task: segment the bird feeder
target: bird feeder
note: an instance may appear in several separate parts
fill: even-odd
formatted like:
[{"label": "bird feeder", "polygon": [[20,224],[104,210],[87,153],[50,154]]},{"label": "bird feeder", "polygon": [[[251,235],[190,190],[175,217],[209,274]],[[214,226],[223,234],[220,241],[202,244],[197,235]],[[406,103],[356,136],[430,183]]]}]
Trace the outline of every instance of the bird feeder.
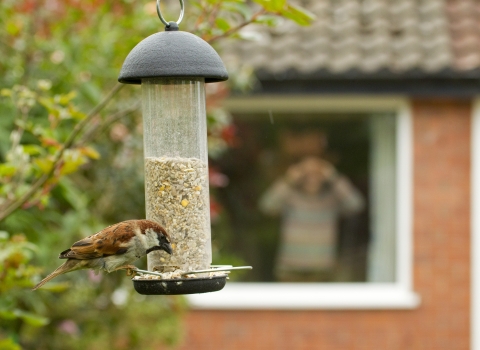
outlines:
[{"label": "bird feeder", "polygon": [[[126,58],[118,78],[119,82],[129,84],[141,84],[144,134],[146,218],[162,225],[170,235],[173,251],[172,256],[160,250],[148,254],[148,270],[166,273],[176,270],[186,271],[209,270],[212,260],[210,222],[205,84],[228,80],[226,68],[216,51],[204,40],[188,32],[180,31],[178,26],[184,15],[184,4],[181,0],[181,13],[177,22],[166,22],[160,11],[160,0],[157,0],[157,12],[160,19],[165,25],[165,31],[151,35],[135,46]],[[134,280],[135,289],[144,294],[184,294],[211,291],[223,288],[226,279],[224,274],[222,278],[201,278],[162,280]]]}]

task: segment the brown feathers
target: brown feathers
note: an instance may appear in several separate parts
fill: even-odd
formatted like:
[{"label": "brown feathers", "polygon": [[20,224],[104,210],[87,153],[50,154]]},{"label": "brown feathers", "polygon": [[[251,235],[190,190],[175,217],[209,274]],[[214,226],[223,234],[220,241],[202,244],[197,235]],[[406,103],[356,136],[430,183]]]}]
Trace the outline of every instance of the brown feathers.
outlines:
[{"label": "brown feathers", "polygon": [[59,275],[72,271],[85,268],[84,265],[86,265],[87,261],[87,260],[82,261],[74,260],[67,260],[67,261],[46,277],[31,290],[36,290],[52,279],[58,276]]},{"label": "brown feathers", "polygon": [[92,259],[102,257],[106,255],[121,254],[125,253],[129,242],[135,235],[134,226],[125,221],[116,225],[110,226],[94,235],[85,238],[73,244],[71,248],[61,253],[60,254],[59,258],[64,259],[72,258],[73,259]]},{"label": "brown feathers", "polygon": [[163,250],[170,254],[173,252],[169,242],[169,236],[163,227],[152,221],[146,220],[129,220],[110,226],[95,234],[76,242],[68,249],[60,253],[59,258],[68,260],[38,284],[33,290],[35,290],[53,278],[61,274],[80,269],[102,269],[108,272],[123,268],[137,259],[147,254],[147,252],[155,250]]}]

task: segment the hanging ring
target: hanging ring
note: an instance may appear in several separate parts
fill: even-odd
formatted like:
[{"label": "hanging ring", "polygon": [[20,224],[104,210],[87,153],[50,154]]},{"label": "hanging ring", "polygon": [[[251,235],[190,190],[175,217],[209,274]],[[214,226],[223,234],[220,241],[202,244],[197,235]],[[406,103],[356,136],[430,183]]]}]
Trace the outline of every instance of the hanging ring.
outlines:
[{"label": "hanging ring", "polygon": [[[163,16],[162,16],[160,8],[160,0],[157,0],[156,3],[156,7],[158,16],[162,23],[167,27],[171,26],[170,25],[169,22],[167,22]],[[179,25],[183,18],[184,14],[184,0],[179,0],[181,8],[180,15],[178,19],[175,23],[178,25]]]}]

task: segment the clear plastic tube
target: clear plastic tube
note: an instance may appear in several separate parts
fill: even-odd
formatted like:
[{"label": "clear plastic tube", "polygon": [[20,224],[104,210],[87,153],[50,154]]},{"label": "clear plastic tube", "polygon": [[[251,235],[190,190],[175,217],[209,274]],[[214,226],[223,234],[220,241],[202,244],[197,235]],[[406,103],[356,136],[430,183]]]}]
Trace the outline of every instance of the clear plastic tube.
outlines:
[{"label": "clear plastic tube", "polygon": [[142,80],[142,89],[144,129],[145,181],[147,219],[155,221],[164,226],[172,240],[173,254],[169,255],[161,250],[148,254],[148,264],[149,270],[167,271],[178,268],[186,271],[209,268],[211,263],[211,245],[208,170],[208,159],[204,79],[193,79],[154,78]]}]

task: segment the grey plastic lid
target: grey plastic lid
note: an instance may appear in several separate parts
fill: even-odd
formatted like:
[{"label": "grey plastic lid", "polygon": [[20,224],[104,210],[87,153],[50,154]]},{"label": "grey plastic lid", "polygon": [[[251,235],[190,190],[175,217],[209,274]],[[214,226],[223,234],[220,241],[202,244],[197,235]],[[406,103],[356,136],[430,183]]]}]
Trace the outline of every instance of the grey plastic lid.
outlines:
[{"label": "grey plastic lid", "polygon": [[178,31],[178,27],[175,22],[169,22],[173,25],[166,27],[166,32],[159,32],[148,37],[143,40],[133,48],[124,61],[118,80],[119,82],[129,84],[141,84],[141,79],[146,78],[179,77],[183,77],[187,78],[204,77],[206,83],[224,81],[228,79],[228,74],[224,65],[221,59],[215,50],[205,41],[199,37],[188,32]]}]

